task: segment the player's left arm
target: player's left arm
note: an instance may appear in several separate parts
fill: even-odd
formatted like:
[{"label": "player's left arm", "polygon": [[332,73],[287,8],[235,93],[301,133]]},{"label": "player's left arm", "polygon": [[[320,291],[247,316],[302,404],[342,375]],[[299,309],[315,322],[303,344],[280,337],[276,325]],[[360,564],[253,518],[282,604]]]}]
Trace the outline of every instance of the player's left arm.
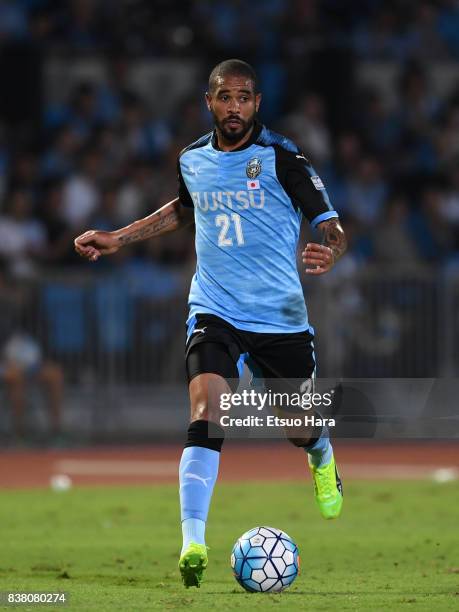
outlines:
[{"label": "player's left arm", "polygon": [[302,253],[302,262],[307,265],[305,272],[312,275],[319,275],[328,272],[332,267],[344,253],[347,247],[347,243],[345,234],[338,218],[333,217],[318,224],[317,228],[322,234],[323,238],[321,244],[315,243],[308,243]]},{"label": "player's left arm", "polygon": [[328,272],[346,250],[346,238],[338,217],[338,213],[334,210],[324,184],[313,168],[308,158],[299,150],[286,149],[276,145],[276,172],[278,179],[291,201],[296,210],[301,211],[313,228],[318,230],[322,235],[321,243],[308,243],[302,253],[302,261],[307,266],[305,272],[312,275],[319,275]]}]

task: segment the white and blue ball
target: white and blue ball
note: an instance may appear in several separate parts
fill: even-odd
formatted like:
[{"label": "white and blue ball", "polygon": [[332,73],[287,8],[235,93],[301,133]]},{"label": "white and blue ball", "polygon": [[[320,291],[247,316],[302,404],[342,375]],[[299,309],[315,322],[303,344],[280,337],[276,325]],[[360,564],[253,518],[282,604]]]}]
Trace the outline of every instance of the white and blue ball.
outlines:
[{"label": "white and blue ball", "polygon": [[256,527],[243,534],[234,545],[231,557],[231,564],[235,578],[244,589],[251,592],[279,592],[290,586],[297,576],[299,571],[299,559],[298,548],[291,538],[283,531],[270,527]]}]

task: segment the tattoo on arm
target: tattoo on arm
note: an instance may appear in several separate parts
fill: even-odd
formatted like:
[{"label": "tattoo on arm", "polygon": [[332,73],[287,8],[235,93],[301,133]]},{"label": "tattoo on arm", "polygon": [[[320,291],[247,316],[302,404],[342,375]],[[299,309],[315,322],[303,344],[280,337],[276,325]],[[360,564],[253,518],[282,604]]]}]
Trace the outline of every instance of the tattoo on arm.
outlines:
[{"label": "tattoo on arm", "polygon": [[179,201],[175,200],[159,210],[137,223],[139,227],[135,227],[136,223],[133,224],[132,230],[119,236],[118,240],[123,246],[131,243],[149,238],[178,229],[189,222],[182,213],[180,209],[181,205]]},{"label": "tattoo on arm", "polygon": [[335,263],[343,254],[347,247],[347,241],[342,227],[338,218],[332,218],[319,224],[319,227],[322,232],[323,236],[322,244],[329,247],[333,253],[333,258]]}]

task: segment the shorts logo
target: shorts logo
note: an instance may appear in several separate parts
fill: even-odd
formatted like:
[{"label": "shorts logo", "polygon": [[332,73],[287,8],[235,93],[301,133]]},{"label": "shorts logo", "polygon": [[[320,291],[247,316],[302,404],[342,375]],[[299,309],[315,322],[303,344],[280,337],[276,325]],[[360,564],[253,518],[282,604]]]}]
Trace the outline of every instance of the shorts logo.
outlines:
[{"label": "shorts logo", "polygon": [[246,173],[248,178],[251,179],[256,179],[259,175],[261,173],[262,165],[261,160],[258,158],[252,158],[247,164],[246,169]]},{"label": "shorts logo", "polygon": [[205,331],[207,328],[208,327],[204,327],[200,329],[195,329],[192,333],[192,334],[199,333],[205,333]]},{"label": "shorts logo", "polygon": [[316,190],[323,190],[326,188],[325,187],[322,181],[319,176],[315,175],[317,176],[311,176],[311,180],[313,183]]},{"label": "shorts logo", "polygon": [[303,381],[300,386],[300,392],[303,394],[309,394],[314,392],[314,382],[312,377]]}]

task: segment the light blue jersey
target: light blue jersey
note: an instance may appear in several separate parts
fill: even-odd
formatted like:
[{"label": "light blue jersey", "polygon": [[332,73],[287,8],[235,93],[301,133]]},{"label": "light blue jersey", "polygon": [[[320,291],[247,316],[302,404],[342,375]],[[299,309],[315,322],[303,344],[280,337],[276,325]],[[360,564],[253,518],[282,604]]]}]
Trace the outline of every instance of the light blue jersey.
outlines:
[{"label": "light blue jersey", "polygon": [[178,164],[180,185],[179,196],[183,205],[194,207],[196,233],[197,268],[191,284],[189,299],[189,320],[199,313],[215,314],[241,330],[264,333],[292,333],[312,329],[309,323],[302,287],[297,269],[296,256],[302,212],[314,227],[323,220],[339,216],[332,208],[324,186],[307,159],[291,141],[256,123],[251,139],[240,149],[229,152],[218,150],[214,133],[206,135],[181,153]]}]

